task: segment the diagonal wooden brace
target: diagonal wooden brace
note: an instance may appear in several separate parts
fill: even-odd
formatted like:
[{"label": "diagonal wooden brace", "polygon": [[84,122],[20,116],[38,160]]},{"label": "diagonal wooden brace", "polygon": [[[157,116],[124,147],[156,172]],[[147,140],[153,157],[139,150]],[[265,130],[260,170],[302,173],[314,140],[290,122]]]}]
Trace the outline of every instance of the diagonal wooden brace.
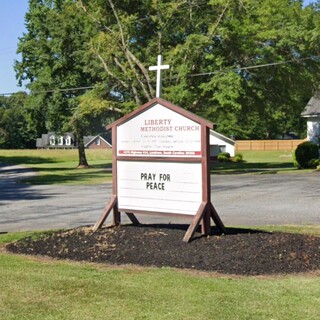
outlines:
[{"label": "diagonal wooden brace", "polygon": [[207,204],[206,202],[202,202],[193,220],[185,234],[184,238],[183,239],[184,242],[189,242],[190,240],[193,236],[199,225],[201,220],[206,212]]},{"label": "diagonal wooden brace", "polygon": [[95,231],[101,227],[107,218],[110,213],[112,209],[118,212],[113,215],[115,216],[119,215],[117,208],[117,196],[115,195],[113,195],[108,205],[105,207],[103,212],[99,219],[96,223],[93,228],[93,231]]}]

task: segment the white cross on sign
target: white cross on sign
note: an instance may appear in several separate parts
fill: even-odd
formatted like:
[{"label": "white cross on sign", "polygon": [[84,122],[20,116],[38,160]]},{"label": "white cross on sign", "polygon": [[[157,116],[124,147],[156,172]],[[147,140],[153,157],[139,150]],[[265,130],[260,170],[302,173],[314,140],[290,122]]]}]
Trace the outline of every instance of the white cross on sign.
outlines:
[{"label": "white cross on sign", "polygon": [[162,65],[163,60],[162,59],[162,55],[158,55],[157,64],[157,66],[150,66],[149,69],[151,71],[157,71],[156,91],[156,97],[159,98],[161,94],[162,83],[161,74],[161,70],[168,69],[169,69],[170,66],[168,65]]}]

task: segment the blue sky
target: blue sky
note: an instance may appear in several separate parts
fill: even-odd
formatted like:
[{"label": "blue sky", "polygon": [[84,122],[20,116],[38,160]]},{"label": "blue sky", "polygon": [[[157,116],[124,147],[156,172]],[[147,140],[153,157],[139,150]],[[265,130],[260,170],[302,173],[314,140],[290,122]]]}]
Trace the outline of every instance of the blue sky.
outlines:
[{"label": "blue sky", "polygon": [[17,86],[17,82],[15,78],[15,73],[13,69],[14,60],[16,59],[16,52],[18,39],[24,31],[24,17],[28,7],[28,0],[0,0],[1,7],[0,14],[0,89],[0,93],[15,92],[22,89]]},{"label": "blue sky", "polygon": [[[14,60],[18,58],[16,54],[18,39],[22,35],[25,30],[24,23],[24,17],[28,7],[28,0],[0,0],[1,7],[0,14],[0,90],[0,94],[17,92],[24,89],[17,86],[17,81],[15,78],[15,73],[13,69]],[[305,5],[311,2],[315,2],[312,0],[304,0]]]}]

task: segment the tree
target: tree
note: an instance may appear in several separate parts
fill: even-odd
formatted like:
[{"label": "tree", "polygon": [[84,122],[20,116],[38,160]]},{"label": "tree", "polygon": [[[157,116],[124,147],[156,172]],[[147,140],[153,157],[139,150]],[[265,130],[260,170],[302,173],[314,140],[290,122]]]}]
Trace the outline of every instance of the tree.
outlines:
[{"label": "tree", "polygon": [[[154,96],[154,81],[147,71],[147,66],[154,64],[156,55],[160,52],[164,54],[166,62],[171,65],[170,75],[166,77],[163,97],[217,123],[217,129],[223,133],[241,138],[261,138],[270,137],[288,130],[300,129],[300,113],[310,95],[319,82],[319,66],[317,57],[319,53],[319,38],[314,35],[318,32],[319,14],[313,6],[303,9],[301,0],[214,0],[201,2],[184,0],[173,1],[157,0],[159,1],[77,0],[83,11],[100,30],[92,40],[90,45],[93,57],[97,57],[101,65],[101,77],[106,85],[107,90],[112,90],[119,106],[125,113]],[[252,68],[263,64],[264,68]]]},{"label": "tree", "polygon": [[26,15],[26,26],[27,32],[19,40],[18,51],[22,56],[22,61],[16,63],[15,67],[19,81],[28,80],[30,84],[26,85],[30,91],[30,98],[28,102],[35,126],[39,135],[41,130],[45,129],[60,132],[70,128],[75,132],[78,141],[79,151],[79,166],[88,166],[84,151],[83,136],[85,131],[80,121],[71,121],[74,111],[79,103],[79,98],[85,90],[68,90],[72,88],[85,88],[92,85],[97,77],[93,78],[88,70],[91,64],[87,54],[89,41],[93,31],[85,18],[79,14],[79,9],[73,0],[29,0],[29,12]]},{"label": "tree", "polygon": [[[67,125],[72,125],[79,137],[90,128],[123,115],[155,96],[155,76],[148,71],[148,67],[154,64],[159,53],[164,54],[164,61],[172,66],[165,76],[163,94],[164,98],[214,122],[219,132],[238,138],[260,138],[273,137],[286,131],[299,131],[301,127],[300,113],[319,82],[319,41],[320,13],[316,5],[303,8],[301,0],[177,0],[173,1],[165,0],[132,1],[126,0],[30,0],[30,7],[26,19],[27,32],[19,41],[19,51],[22,55],[22,61],[17,63],[16,68],[19,79],[30,80],[30,104],[37,128],[46,127],[51,130],[60,130]],[[92,87],[90,91],[49,91],[56,88]],[[80,150],[80,160],[84,152]],[[84,159],[78,164],[85,164]]]},{"label": "tree", "polygon": [[25,102],[27,98],[27,94],[23,92],[19,92],[8,97],[0,97],[0,148],[16,149],[27,148],[31,148],[35,147],[35,134],[29,124],[28,114],[27,110],[25,106]]}]

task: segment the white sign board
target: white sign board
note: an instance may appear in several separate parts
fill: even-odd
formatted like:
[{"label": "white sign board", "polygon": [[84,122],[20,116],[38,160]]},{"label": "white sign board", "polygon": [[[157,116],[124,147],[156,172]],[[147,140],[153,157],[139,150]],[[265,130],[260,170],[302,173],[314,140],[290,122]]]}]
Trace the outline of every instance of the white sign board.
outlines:
[{"label": "white sign board", "polygon": [[117,178],[118,192],[118,205],[120,211],[124,209],[131,210],[157,212],[191,215],[195,215],[202,201],[202,178],[201,163],[150,162],[128,161],[118,161],[118,174]]},{"label": "white sign board", "polygon": [[117,127],[117,156],[125,156],[130,157],[134,156],[151,157],[178,157],[182,158],[191,157],[201,157],[201,125],[157,103],[156,105]]}]

